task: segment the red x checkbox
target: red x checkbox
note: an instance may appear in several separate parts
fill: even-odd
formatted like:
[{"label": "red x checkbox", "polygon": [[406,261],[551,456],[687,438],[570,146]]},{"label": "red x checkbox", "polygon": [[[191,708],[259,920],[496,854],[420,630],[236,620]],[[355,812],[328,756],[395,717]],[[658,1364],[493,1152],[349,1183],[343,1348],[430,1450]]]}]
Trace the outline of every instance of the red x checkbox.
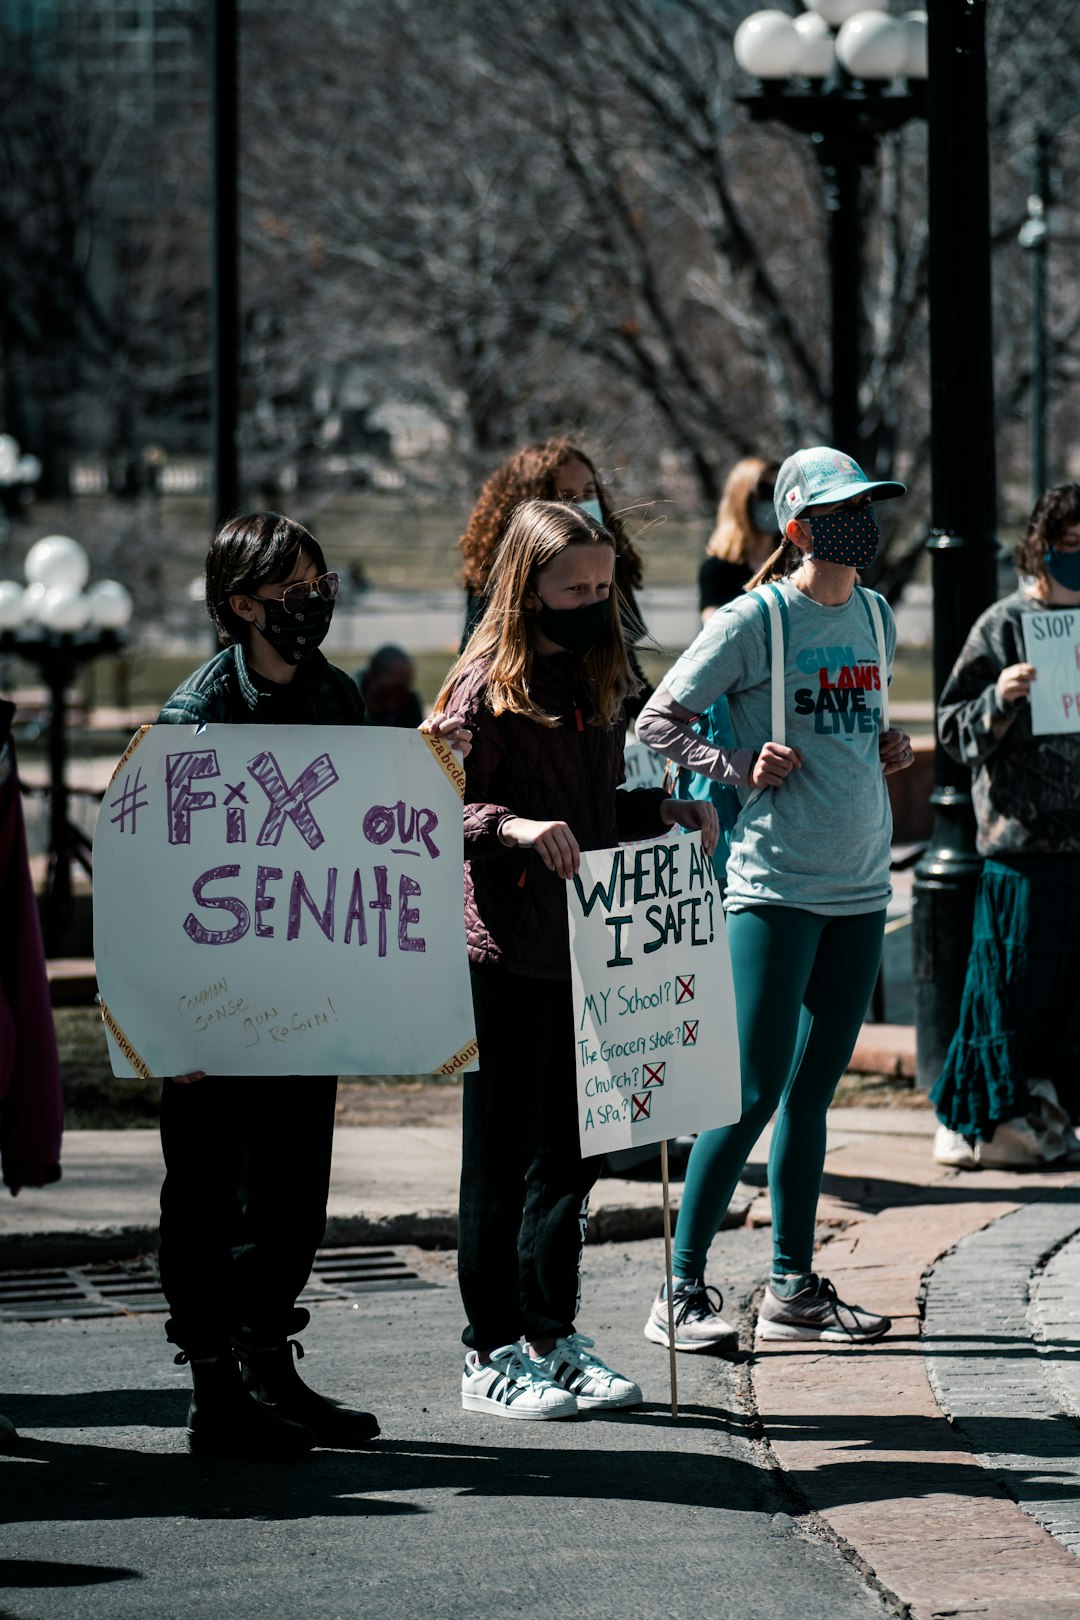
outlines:
[{"label": "red x checkbox", "polygon": [[680,1003],[695,999],[695,981],[696,975],[692,974],[687,976],[676,976],[676,1002]]},{"label": "red x checkbox", "polygon": [[648,1063],[644,1064],[644,1074],[643,1087],[664,1086],[665,1080],[666,1061],[653,1065]]},{"label": "red x checkbox", "polygon": [[685,1046],[697,1045],[697,1040],[699,1021],[684,1021],[682,1043]]},{"label": "red x checkbox", "polygon": [[650,1092],[642,1095],[633,1095],[631,1099],[632,1103],[632,1123],[642,1119],[649,1119],[651,1115],[651,1108],[652,1096]]}]

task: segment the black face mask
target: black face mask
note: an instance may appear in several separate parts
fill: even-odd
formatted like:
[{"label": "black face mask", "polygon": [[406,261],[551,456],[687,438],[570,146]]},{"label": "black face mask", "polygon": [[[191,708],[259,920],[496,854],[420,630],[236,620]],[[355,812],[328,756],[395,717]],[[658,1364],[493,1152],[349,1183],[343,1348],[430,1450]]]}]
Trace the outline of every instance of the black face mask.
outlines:
[{"label": "black face mask", "polygon": [[260,599],[265,615],[264,626],[255,626],[278,654],[288,663],[297,664],[317,649],[327,635],[334,609],[334,601],[313,594],[297,611],[290,612],[278,601]]},{"label": "black face mask", "polygon": [[548,606],[542,602],[536,613],[536,622],[541,631],[554,643],[565,650],[583,652],[595,645],[602,636],[607,625],[609,613],[609,603],[606,599],[572,609],[556,609]]}]

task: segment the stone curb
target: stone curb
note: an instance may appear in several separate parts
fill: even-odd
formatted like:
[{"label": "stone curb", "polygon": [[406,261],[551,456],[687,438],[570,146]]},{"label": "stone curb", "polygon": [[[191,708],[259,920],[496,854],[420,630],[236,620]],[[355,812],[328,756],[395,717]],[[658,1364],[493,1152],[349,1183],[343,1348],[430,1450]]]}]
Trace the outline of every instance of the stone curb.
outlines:
[{"label": "stone curb", "polygon": [[1053,1376],[1054,1357],[1067,1355],[1060,1339],[1036,1342],[1029,1283],[1044,1259],[1080,1230],[1080,1186],[1049,1195],[1046,1202],[1011,1213],[962,1241],[935,1268],[928,1281],[923,1338],[929,1380],[940,1405],[982,1464],[1033,1519],[1073,1552],[1080,1550],[1080,1424],[1063,1409],[1062,1392]]},{"label": "stone curb", "polygon": [[[48,1231],[0,1234],[0,1270],[76,1265],[155,1252],[159,1243],[156,1224],[135,1224],[102,1228],[94,1232]],[[444,1210],[420,1210],[411,1213],[332,1215],[328,1218],[322,1248],[364,1246],[411,1246],[423,1249],[454,1249],[457,1245],[457,1212]],[[587,1234],[588,1243],[609,1243],[659,1239],[663,1236],[663,1210],[658,1191],[656,1203],[642,1206],[615,1204],[598,1206],[590,1215]],[[724,1230],[743,1225],[761,1189],[740,1182],[721,1226]],[[672,1198],[672,1224],[678,1207],[677,1197]]]}]

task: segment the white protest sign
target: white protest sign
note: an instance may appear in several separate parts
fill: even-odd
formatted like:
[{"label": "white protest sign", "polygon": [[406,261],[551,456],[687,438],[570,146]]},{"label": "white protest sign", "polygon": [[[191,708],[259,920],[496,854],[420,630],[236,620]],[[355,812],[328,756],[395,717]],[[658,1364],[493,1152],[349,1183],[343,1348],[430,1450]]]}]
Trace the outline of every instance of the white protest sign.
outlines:
[{"label": "white protest sign", "polygon": [[567,887],[577,1059],[579,1130],[583,1157],[736,1122],[741,1112],[739,1056],[731,970],[720,896],[711,859],[703,855],[697,835],[582,854],[580,873]]},{"label": "white protest sign", "polygon": [[662,754],[637,741],[627,742],[624,757],[626,781],[620,785],[626,789],[635,789],[643,787],[657,787],[663,785],[667,762]]},{"label": "white protest sign", "polygon": [[1032,730],[1035,735],[1080,731],[1080,610],[1059,609],[1026,612],[1021,616],[1027,661],[1036,669],[1036,680],[1032,683],[1030,699]]},{"label": "white protest sign", "polygon": [[95,960],[114,1073],[172,1075],[198,1070],[229,1075],[454,1072],[472,1064],[476,1051],[463,920],[463,770],[446,744],[410,731],[338,726],[156,725],[136,733],[104,796],[94,843]]}]

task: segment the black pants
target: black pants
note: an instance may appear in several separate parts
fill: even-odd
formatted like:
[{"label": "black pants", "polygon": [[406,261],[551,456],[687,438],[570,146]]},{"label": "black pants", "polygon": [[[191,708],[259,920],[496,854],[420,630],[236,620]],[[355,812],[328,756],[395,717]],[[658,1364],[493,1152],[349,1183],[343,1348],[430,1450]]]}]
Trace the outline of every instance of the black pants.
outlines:
[{"label": "black pants", "polygon": [[250,1329],[261,1343],[279,1342],[296,1329],[295,1302],[305,1285],[325,1229],[337,1077],[213,1077],[191,1084],[163,1083],[160,1132],[167,1174],[161,1191],[160,1264],[162,1287],[173,1314],[166,1330],[172,1341],[194,1355],[219,1354],[239,1327]]},{"label": "black pants", "polygon": [[581,1159],[578,1143],[572,998],[570,983],[539,980],[492,970],[473,969],[471,976],[480,1061],[479,1072],[464,1076],[464,1126],[459,1218],[459,1283],[468,1321],[463,1340],[483,1353],[524,1336],[530,1340],[562,1336],[572,1332],[579,1299],[579,1268],[590,1192],[599,1174],[599,1158]]}]

